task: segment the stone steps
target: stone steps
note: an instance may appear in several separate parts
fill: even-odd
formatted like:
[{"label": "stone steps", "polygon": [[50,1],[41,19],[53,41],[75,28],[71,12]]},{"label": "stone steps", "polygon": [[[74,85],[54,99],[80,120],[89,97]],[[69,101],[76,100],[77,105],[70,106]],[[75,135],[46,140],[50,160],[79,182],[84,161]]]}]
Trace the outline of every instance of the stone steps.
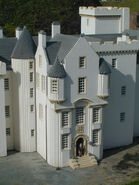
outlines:
[{"label": "stone steps", "polygon": [[75,158],[77,159],[70,159],[69,164],[70,167],[75,170],[75,169],[84,168],[97,165],[98,164],[96,158],[93,156],[86,155],[86,156]]}]

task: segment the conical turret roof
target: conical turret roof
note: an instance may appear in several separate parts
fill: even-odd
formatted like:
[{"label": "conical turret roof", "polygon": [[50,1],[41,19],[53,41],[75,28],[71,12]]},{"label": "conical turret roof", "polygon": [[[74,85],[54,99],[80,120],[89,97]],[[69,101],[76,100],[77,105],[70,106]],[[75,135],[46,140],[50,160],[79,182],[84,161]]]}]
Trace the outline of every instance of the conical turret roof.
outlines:
[{"label": "conical turret roof", "polygon": [[111,71],[106,61],[102,58],[100,58],[99,65],[99,74],[103,74],[106,75],[111,73]]},{"label": "conical turret roof", "polygon": [[66,74],[63,64],[60,64],[60,61],[57,59],[52,67],[50,68],[48,72],[48,76],[54,78],[63,78],[67,75]]},{"label": "conical turret roof", "polygon": [[12,53],[11,58],[20,59],[34,59],[35,54],[36,50],[36,46],[34,42],[30,33],[26,27],[25,28],[25,25],[22,33],[19,39],[20,40],[17,40],[15,47]]}]

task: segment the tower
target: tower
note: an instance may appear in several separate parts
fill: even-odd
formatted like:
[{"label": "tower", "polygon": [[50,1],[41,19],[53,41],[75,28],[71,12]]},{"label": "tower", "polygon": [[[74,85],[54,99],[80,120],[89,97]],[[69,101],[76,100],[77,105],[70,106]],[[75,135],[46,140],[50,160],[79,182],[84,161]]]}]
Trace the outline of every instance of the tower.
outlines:
[{"label": "tower", "polygon": [[13,107],[14,117],[14,125],[15,131],[14,129],[15,139],[15,149],[20,151],[23,152],[31,152],[36,151],[36,146],[35,115],[35,85],[34,81],[35,77],[34,75],[35,67],[35,62],[34,58],[36,50],[36,47],[34,42],[27,28],[25,26],[23,30],[23,31],[18,40],[12,54],[11,58],[12,58],[13,80],[13,93],[14,91],[13,97],[14,103]]}]

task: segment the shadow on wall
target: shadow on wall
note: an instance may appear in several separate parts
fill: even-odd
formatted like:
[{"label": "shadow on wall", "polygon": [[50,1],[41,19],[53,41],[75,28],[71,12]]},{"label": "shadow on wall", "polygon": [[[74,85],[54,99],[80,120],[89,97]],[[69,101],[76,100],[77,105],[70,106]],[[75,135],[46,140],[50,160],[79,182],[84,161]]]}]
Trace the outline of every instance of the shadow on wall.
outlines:
[{"label": "shadow on wall", "polygon": [[[13,122],[14,130],[13,128],[14,142],[14,150],[19,151],[20,151],[20,130],[19,126],[20,120],[19,112],[20,107],[19,102],[20,104],[19,99],[19,89],[21,82],[21,76],[19,72],[17,72],[15,73],[14,71],[13,76],[13,102],[14,100],[13,107]],[[14,101],[17,100],[19,101]],[[14,93],[15,92],[17,93]]]},{"label": "shadow on wall", "polygon": [[[133,114],[134,110],[133,110],[135,94],[134,95],[135,89],[135,82],[132,76],[133,75],[125,75],[118,70],[119,69],[114,68],[109,64],[108,64],[111,70],[110,81],[110,96],[107,98],[108,104],[104,109],[104,118],[103,116],[104,122],[104,149],[106,149],[118,147],[126,145],[131,144],[133,139],[133,135],[132,133],[134,121],[132,119],[134,115]],[[121,124],[120,119],[120,112],[126,112],[124,124]],[[121,89],[122,85],[127,87],[127,92],[125,96],[121,94]],[[121,63],[121,68],[127,68],[127,72],[129,71],[129,66],[125,65]],[[133,122],[130,122],[130,120],[133,121]]]},{"label": "shadow on wall", "polygon": [[[124,146],[111,149],[108,149],[104,150],[103,154],[103,158],[107,158],[120,152],[125,151],[129,149],[134,147],[135,146],[139,145],[139,137],[135,137],[133,140],[133,143],[129,145]],[[133,154],[133,156],[128,154],[129,153],[127,153],[124,158],[125,162],[127,159],[138,160],[139,162],[139,154],[134,156]]]}]

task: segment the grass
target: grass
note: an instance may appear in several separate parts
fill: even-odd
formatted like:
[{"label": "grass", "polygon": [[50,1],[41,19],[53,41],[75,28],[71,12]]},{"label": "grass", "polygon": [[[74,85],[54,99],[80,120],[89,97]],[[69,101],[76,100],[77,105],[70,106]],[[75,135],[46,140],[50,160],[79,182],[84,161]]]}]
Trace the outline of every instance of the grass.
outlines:
[{"label": "grass", "polygon": [[120,2],[102,2],[102,5],[105,6],[120,7],[129,7],[130,9],[130,13],[132,14],[134,12],[139,12],[139,0],[123,0]]}]

